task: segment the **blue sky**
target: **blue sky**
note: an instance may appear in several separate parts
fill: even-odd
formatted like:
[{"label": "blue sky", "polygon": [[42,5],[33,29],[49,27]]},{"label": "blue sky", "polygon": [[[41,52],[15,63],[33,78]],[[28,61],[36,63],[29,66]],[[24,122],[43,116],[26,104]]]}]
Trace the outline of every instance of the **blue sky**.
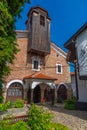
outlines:
[{"label": "blue sky", "polygon": [[51,28],[50,37],[51,41],[55,42],[54,43],[62,48],[63,48],[63,44],[80,28],[87,20],[87,0],[53,0],[55,1],[51,0],[31,0],[31,4],[25,4],[25,6],[22,13],[21,14],[22,18],[17,20],[16,25],[16,29],[19,30],[24,30],[26,29],[25,22],[27,18],[27,14],[29,10],[31,7],[39,5],[40,6],[48,11],[49,15],[52,20],[51,21]]}]

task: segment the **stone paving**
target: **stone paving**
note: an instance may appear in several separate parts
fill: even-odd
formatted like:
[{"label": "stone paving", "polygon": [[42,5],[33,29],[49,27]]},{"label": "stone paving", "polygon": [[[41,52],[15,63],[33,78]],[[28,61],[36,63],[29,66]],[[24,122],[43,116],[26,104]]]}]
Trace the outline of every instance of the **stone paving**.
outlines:
[{"label": "stone paving", "polygon": [[83,111],[73,110],[66,110],[64,109],[64,105],[59,104],[53,107],[46,106],[55,114],[55,117],[52,121],[63,124],[69,127],[69,130],[87,130],[87,111]]},{"label": "stone paving", "polygon": [[[54,122],[60,123],[65,125],[69,127],[69,130],[87,130],[87,111],[83,111],[71,110],[65,110],[64,108],[64,104],[58,104],[52,107],[48,104],[47,103],[45,109],[47,109],[51,111],[55,114],[55,117],[51,120]],[[16,108],[10,109],[9,108],[8,113],[5,113],[1,115],[3,116],[10,113],[11,114],[16,115],[14,116],[19,115],[25,115],[28,109],[26,106],[25,108],[21,108],[17,109]]]}]

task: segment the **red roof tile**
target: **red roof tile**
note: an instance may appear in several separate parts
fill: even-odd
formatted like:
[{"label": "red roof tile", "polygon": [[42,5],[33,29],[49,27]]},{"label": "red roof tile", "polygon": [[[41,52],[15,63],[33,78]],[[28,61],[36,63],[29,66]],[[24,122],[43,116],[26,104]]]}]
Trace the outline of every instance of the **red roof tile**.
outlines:
[{"label": "red roof tile", "polygon": [[75,72],[73,72],[69,73],[73,76],[75,75]]},{"label": "red roof tile", "polygon": [[34,73],[28,76],[24,77],[24,79],[39,79],[52,80],[57,80],[57,79],[47,75],[42,73]]}]

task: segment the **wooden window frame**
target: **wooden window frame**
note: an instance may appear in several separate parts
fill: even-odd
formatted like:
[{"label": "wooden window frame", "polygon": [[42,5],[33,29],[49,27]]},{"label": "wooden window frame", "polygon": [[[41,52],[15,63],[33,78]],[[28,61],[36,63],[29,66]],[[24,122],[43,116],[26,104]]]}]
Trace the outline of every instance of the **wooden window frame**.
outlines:
[{"label": "wooden window frame", "polygon": [[41,15],[40,16],[40,25],[45,26],[45,17]]},{"label": "wooden window frame", "polygon": [[[62,64],[56,64],[56,73],[58,74],[62,74],[62,68]],[[61,72],[58,71],[58,66],[60,66],[61,68]]]},{"label": "wooden window frame", "polygon": [[[40,60],[38,59],[39,60],[35,59],[32,59],[32,70],[35,71],[40,71]],[[34,68],[34,63],[35,61],[38,62],[38,68]]]}]

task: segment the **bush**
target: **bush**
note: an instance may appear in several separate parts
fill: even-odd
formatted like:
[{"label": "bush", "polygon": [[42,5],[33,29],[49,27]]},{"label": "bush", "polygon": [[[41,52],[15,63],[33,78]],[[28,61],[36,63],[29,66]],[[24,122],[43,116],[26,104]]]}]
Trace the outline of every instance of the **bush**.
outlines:
[{"label": "bush", "polygon": [[74,110],[75,110],[75,105],[76,101],[77,101],[75,97],[72,97],[72,98],[65,101],[65,109]]},{"label": "bush", "polygon": [[28,124],[23,121],[20,121],[14,124],[10,124],[12,123],[7,120],[5,121],[0,121],[0,130],[28,130],[27,125]]},{"label": "bush", "polygon": [[59,96],[58,95],[57,102],[58,103],[63,103],[63,99]]},{"label": "bush", "polygon": [[52,113],[51,115],[48,111],[42,109],[42,106],[41,108],[33,104],[31,108],[29,109],[28,116],[29,114],[28,123],[29,127],[30,125],[31,130],[49,130],[49,124],[52,117]]},{"label": "bush", "polygon": [[48,111],[43,109],[43,107],[39,107],[33,104],[31,108],[30,108],[28,113],[29,117],[28,118],[28,122],[27,123],[31,130],[67,130],[69,129],[65,126],[61,124],[53,123],[51,121],[52,117],[54,117],[53,114]]},{"label": "bush", "polygon": [[17,108],[21,108],[25,105],[24,104],[22,100],[16,100],[14,103],[14,107]]},{"label": "bush", "polygon": [[28,130],[27,125],[28,124],[23,121],[20,121],[18,122],[14,124],[13,124],[11,128],[13,129],[11,130]]},{"label": "bush", "polygon": [[4,98],[2,97],[4,96],[0,96],[0,103],[3,103]]},{"label": "bush", "polygon": [[8,102],[4,104],[0,104],[0,112],[4,111],[8,111],[7,110],[10,106],[10,102]]},{"label": "bush", "polygon": [[4,111],[4,104],[0,104],[0,112]]},{"label": "bush", "polygon": [[50,129],[48,130],[69,130],[68,127],[65,126],[61,124],[54,123],[50,123]]}]

